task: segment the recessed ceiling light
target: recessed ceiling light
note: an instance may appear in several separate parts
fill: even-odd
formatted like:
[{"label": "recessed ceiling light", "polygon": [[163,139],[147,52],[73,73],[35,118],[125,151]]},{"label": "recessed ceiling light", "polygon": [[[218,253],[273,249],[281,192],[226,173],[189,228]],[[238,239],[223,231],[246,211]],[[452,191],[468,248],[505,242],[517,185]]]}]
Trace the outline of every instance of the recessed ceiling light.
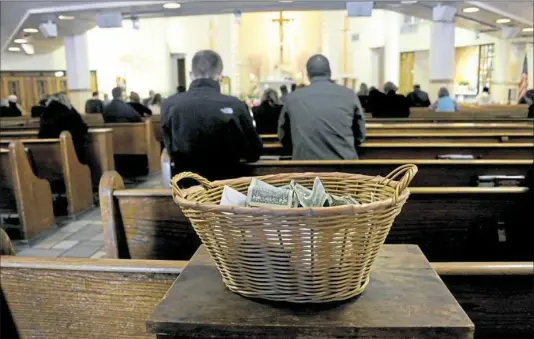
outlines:
[{"label": "recessed ceiling light", "polygon": [[38,29],[32,28],[25,28],[22,30],[26,33],[38,33],[39,31]]},{"label": "recessed ceiling light", "polygon": [[476,7],[466,7],[468,8],[464,8],[463,11],[465,13],[474,13],[479,11],[480,9]]},{"label": "recessed ceiling light", "polygon": [[523,28],[522,31],[525,32],[534,32],[534,28],[532,27],[528,28]]},{"label": "recessed ceiling light", "polygon": [[8,51],[15,52],[19,52],[21,49],[18,47],[10,47],[9,46]]},{"label": "recessed ceiling light", "polygon": [[167,3],[163,4],[163,7],[167,9],[177,9],[181,8],[181,4],[179,3]]},{"label": "recessed ceiling light", "polygon": [[295,1],[291,0],[280,0],[277,2],[282,3],[292,3]]},{"label": "recessed ceiling light", "polygon": [[61,20],[72,20],[76,17],[72,16],[64,15],[60,15],[57,17]]},{"label": "recessed ceiling light", "polygon": [[419,1],[401,1],[402,4],[414,4],[418,2]]},{"label": "recessed ceiling light", "polygon": [[496,20],[496,23],[503,24],[510,23],[511,21],[512,20],[505,18],[500,19]]},{"label": "recessed ceiling light", "polygon": [[27,43],[27,40],[25,39],[15,39],[14,42],[19,44],[23,44]]}]

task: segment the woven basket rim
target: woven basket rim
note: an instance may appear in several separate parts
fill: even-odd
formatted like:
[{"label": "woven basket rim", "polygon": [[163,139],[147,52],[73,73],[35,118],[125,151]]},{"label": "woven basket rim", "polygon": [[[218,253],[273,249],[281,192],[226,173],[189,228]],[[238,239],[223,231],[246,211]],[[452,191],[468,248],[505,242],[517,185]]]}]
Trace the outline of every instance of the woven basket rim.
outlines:
[{"label": "woven basket rim", "polygon": [[[359,205],[348,205],[332,207],[292,208],[275,208],[253,207],[227,206],[211,203],[203,203],[179,197],[173,192],[174,200],[178,203],[181,208],[191,209],[203,212],[228,213],[236,215],[268,215],[291,216],[319,216],[342,215],[352,215],[389,207],[406,201],[410,194],[408,187],[401,191],[396,202],[393,197],[370,203],[366,203]],[[294,179],[316,177],[335,178],[368,179],[372,182],[380,182],[386,178],[379,176],[371,176],[351,173],[331,172],[306,172],[304,173],[286,173],[261,176],[255,177],[259,179],[283,178]],[[252,177],[241,177],[239,178],[215,181],[211,182],[212,187],[219,187],[237,182],[242,183],[250,181]],[[391,179],[386,185],[394,188],[399,182]],[[198,187],[194,192],[198,192]]]}]

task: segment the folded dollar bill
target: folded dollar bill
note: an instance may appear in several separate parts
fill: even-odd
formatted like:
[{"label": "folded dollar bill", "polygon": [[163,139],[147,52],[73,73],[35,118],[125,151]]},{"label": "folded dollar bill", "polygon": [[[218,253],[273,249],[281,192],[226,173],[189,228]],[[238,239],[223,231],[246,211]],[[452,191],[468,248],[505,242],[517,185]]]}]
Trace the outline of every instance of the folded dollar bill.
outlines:
[{"label": "folded dollar bill", "polygon": [[357,200],[350,196],[340,196],[333,194],[328,194],[319,177],[316,177],[312,188],[310,189],[292,180],[289,184],[278,187],[262,181],[256,178],[252,178],[246,196],[228,186],[224,186],[220,204],[234,206],[264,207],[281,208],[291,208],[302,207],[306,208],[317,207],[330,207],[348,205],[357,205],[361,204]]}]

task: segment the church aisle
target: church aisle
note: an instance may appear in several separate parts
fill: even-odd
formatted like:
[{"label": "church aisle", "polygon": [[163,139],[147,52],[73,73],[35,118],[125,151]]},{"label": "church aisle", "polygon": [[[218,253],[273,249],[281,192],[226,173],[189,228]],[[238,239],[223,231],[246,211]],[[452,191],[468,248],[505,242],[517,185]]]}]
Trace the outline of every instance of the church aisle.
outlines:
[{"label": "church aisle", "polygon": [[[65,257],[88,258],[106,258],[100,211],[100,207],[95,207],[90,211],[81,216],[79,219],[66,222],[68,219],[59,222],[60,226],[57,229],[51,230],[48,235],[30,246],[16,242],[14,244],[17,256],[38,257]],[[137,184],[133,183],[125,182],[128,189],[138,188],[140,189],[161,188],[161,175],[157,174],[149,177]]]}]

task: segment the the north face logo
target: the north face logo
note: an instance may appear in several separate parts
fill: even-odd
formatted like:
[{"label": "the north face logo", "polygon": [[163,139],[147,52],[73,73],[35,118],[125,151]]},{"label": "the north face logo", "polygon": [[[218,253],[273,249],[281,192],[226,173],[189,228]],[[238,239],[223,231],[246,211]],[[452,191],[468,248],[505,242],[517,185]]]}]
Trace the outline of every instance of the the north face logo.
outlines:
[{"label": "the north face logo", "polygon": [[224,107],[226,108],[222,108],[221,111],[222,113],[227,114],[233,114],[233,109],[229,107]]}]

